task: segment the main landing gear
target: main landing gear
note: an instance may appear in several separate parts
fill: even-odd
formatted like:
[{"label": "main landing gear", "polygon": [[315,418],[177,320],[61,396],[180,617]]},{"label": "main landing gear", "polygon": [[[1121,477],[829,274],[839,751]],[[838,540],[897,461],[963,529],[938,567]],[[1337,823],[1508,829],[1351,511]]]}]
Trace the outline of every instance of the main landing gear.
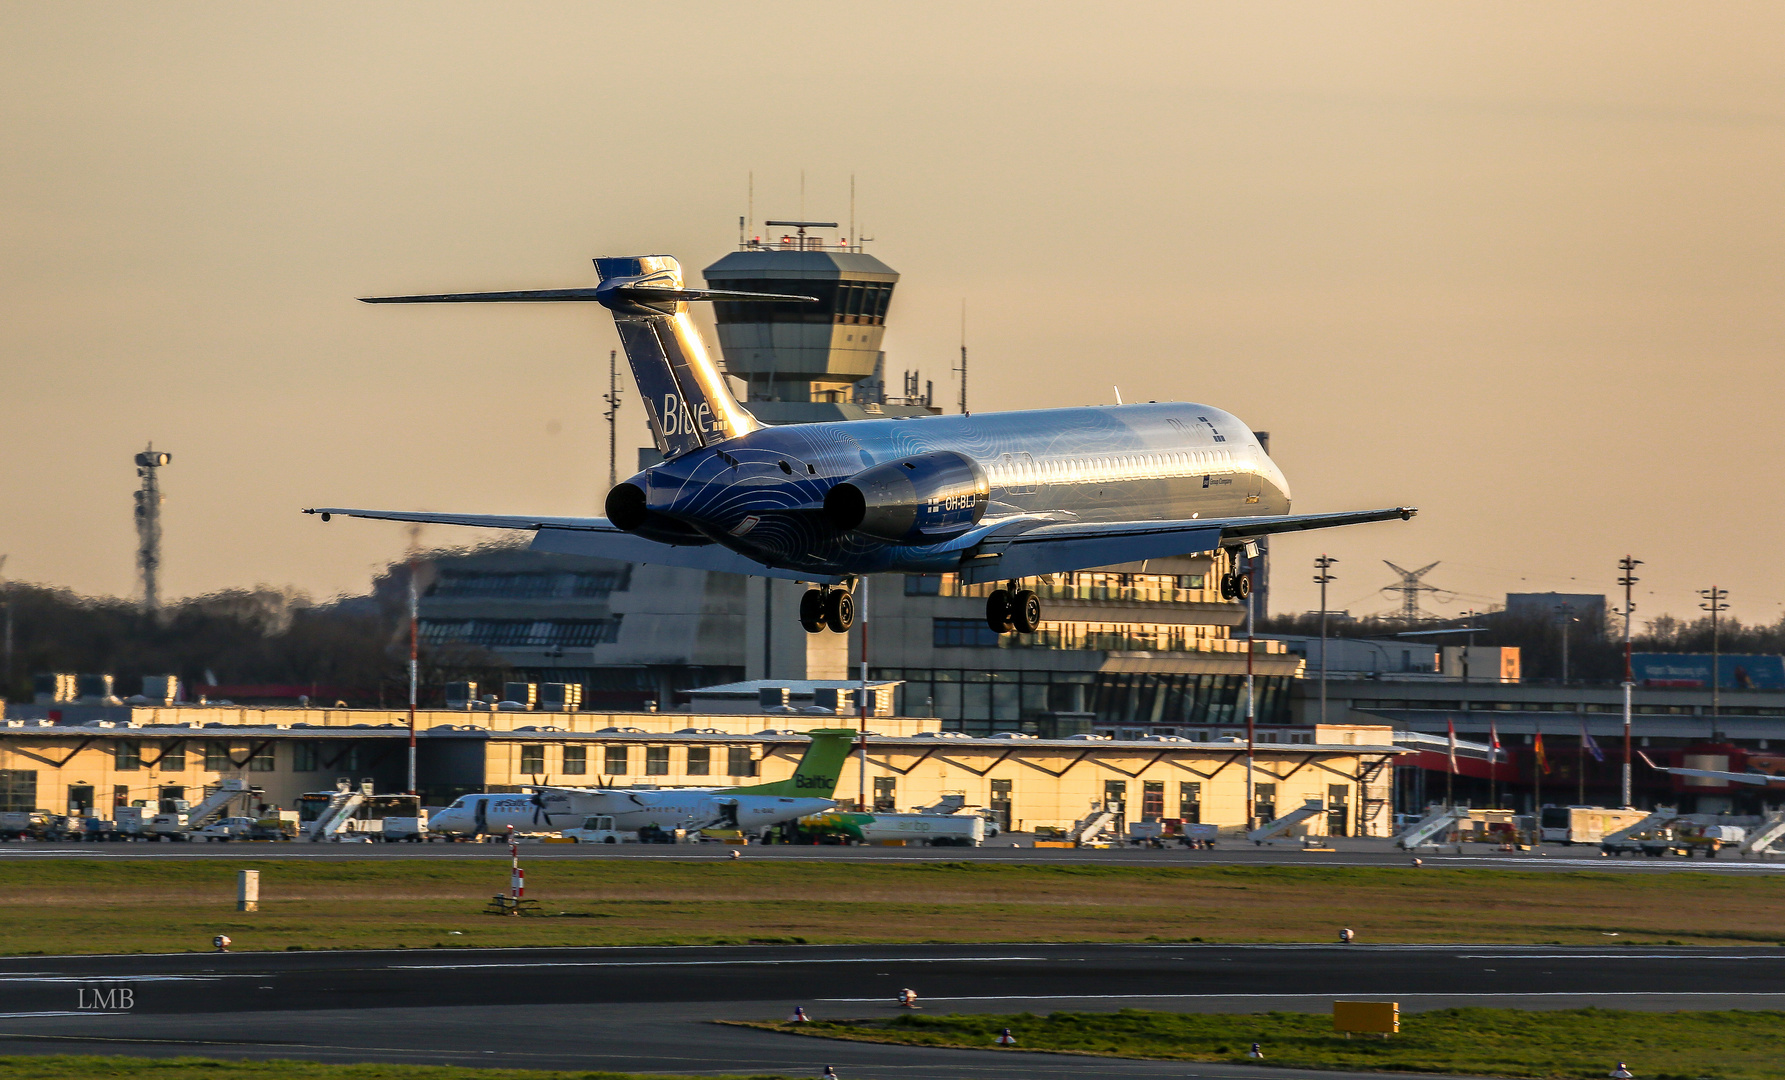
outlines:
[{"label": "main landing gear", "polygon": [[799,616],[802,627],[809,633],[818,634],[828,629],[837,633],[847,633],[855,622],[855,604],[852,593],[848,588],[828,587],[808,589],[801,599]]},{"label": "main landing gear", "polygon": [[1225,600],[1243,600],[1249,596],[1252,587],[1251,574],[1237,570],[1231,573],[1222,575],[1219,581],[1220,596]]},{"label": "main landing gear", "polygon": [[1035,633],[1042,620],[1042,604],[1035,591],[1017,589],[1018,582],[1012,581],[1005,588],[995,590],[987,596],[986,623],[996,633]]}]

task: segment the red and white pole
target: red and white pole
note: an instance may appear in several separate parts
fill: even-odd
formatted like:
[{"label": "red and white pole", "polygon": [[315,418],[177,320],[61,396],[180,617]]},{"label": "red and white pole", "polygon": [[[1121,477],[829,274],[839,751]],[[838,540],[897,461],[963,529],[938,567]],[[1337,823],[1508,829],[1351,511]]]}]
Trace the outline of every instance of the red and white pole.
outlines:
[{"label": "red and white pole", "polygon": [[524,897],[524,873],[519,862],[518,851],[518,842],[513,826],[509,825],[507,829],[509,835],[511,856],[511,884],[510,889],[511,899],[517,902]]}]

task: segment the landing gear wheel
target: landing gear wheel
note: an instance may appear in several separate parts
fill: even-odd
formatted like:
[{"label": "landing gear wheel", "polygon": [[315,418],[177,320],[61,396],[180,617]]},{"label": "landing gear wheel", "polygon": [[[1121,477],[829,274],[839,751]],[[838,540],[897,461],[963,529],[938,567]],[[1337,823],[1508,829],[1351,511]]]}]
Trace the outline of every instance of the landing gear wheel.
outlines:
[{"label": "landing gear wheel", "polygon": [[1015,631],[1019,633],[1035,633],[1039,628],[1042,617],[1042,604],[1037,594],[1029,590],[1022,590],[1014,594],[1012,606],[1012,619]]},{"label": "landing gear wheel", "polygon": [[817,589],[809,589],[802,596],[799,608],[799,620],[803,628],[809,633],[815,634],[823,632],[826,623],[825,612],[825,593]]},{"label": "landing gear wheel", "polygon": [[846,589],[832,589],[825,594],[824,605],[824,623],[835,633],[846,633],[852,627],[855,616],[855,606],[852,594]]},{"label": "landing gear wheel", "polygon": [[986,620],[989,627],[996,633],[1002,634],[1011,632],[1014,628],[1014,607],[1012,595],[1007,590],[999,589],[988,594],[986,608]]},{"label": "landing gear wheel", "polygon": [[1251,575],[1247,574],[1235,574],[1234,591],[1237,599],[1246,599],[1250,594],[1252,587]]},{"label": "landing gear wheel", "polygon": [[1220,577],[1219,584],[1219,592],[1222,600],[1231,600],[1235,599],[1234,575],[1225,574]]}]

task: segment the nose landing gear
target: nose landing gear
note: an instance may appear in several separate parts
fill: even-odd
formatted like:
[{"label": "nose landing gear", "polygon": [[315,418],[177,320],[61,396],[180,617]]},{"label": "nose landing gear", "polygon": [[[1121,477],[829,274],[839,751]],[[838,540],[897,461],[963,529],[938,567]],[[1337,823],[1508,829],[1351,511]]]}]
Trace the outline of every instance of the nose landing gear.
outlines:
[{"label": "nose landing gear", "polygon": [[807,632],[816,634],[828,629],[837,633],[847,633],[853,625],[855,617],[855,605],[852,593],[846,588],[823,587],[809,590],[802,596],[800,604],[800,623]]},{"label": "nose landing gear", "polygon": [[1017,589],[1018,582],[1012,581],[1003,589],[994,590],[987,598],[986,619],[988,626],[996,633],[1035,633],[1042,620],[1042,606],[1038,595],[1034,591]]}]

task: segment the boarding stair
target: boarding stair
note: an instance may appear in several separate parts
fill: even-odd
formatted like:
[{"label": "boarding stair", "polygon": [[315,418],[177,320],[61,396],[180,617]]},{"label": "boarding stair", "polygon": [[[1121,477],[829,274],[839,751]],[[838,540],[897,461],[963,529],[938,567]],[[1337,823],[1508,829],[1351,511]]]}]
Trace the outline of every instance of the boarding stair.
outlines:
[{"label": "boarding stair", "polygon": [[1740,848],[1741,854],[1768,854],[1781,845],[1780,841],[1785,840],[1785,811],[1779,811],[1770,815],[1758,826],[1750,830]]},{"label": "boarding stair", "polygon": [[1099,808],[1086,817],[1077,821],[1067,832],[1065,839],[1073,843],[1085,843],[1093,840],[1105,831],[1113,828],[1118,816],[1116,811],[1105,808]]},{"label": "boarding stair", "polygon": [[1468,816],[1468,810],[1464,808],[1434,805],[1428,809],[1428,815],[1398,836],[1396,840],[1398,846],[1404,849],[1411,849],[1424,846],[1435,846],[1441,842],[1440,837],[1451,829],[1455,824]]},{"label": "boarding stair", "polygon": [[1664,828],[1680,817],[1677,809],[1672,807],[1657,807],[1648,816],[1633,824],[1602,837],[1601,846],[1603,850],[1615,850],[1630,843],[1632,838]]},{"label": "boarding stair", "polygon": [[187,812],[184,821],[184,827],[189,831],[196,831],[214,817],[221,816],[235,800],[259,793],[260,789],[251,788],[241,777],[224,778],[216,788],[210,791],[202,801]]},{"label": "boarding stair", "polygon": [[309,830],[305,839],[311,842],[317,842],[334,837],[346,824],[371,792],[371,782],[366,782],[356,789],[349,780],[337,780],[337,789],[327,805],[313,822],[308,823]]},{"label": "boarding stair", "polygon": [[1247,838],[1256,844],[1260,844],[1325,811],[1324,803],[1318,798],[1310,798],[1300,807],[1286,815],[1275,819],[1247,833]]}]

